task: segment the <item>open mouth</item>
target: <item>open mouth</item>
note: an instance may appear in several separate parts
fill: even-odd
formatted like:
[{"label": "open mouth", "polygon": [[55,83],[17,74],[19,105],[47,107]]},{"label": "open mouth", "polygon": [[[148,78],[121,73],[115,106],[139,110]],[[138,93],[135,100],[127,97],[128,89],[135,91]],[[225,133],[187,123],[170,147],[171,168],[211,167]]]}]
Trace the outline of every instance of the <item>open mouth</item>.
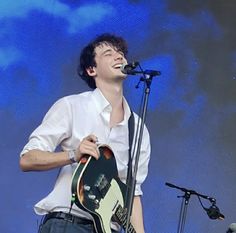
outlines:
[{"label": "open mouth", "polygon": [[115,69],[121,69],[122,65],[123,67],[123,62],[122,64],[120,63],[121,64],[117,64],[112,67]]}]

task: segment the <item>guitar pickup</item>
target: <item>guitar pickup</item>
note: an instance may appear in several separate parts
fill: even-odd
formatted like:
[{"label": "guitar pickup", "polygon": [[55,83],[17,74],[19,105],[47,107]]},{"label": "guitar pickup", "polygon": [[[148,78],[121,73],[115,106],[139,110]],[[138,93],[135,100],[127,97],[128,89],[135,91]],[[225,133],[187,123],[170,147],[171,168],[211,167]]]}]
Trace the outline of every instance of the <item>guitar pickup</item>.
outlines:
[{"label": "guitar pickup", "polygon": [[101,174],[98,178],[95,184],[95,186],[98,190],[99,192],[102,197],[103,198],[104,198],[106,194],[110,187],[110,184],[104,174]]}]

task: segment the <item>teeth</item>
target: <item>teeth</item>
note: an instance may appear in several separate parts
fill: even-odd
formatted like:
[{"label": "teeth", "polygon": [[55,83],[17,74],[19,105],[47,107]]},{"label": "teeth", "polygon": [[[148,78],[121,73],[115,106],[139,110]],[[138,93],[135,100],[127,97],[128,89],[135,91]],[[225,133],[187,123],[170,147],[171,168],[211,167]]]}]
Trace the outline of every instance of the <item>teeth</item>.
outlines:
[{"label": "teeth", "polygon": [[114,68],[121,68],[122,66],[122,64],[117,64],[119,65],[115,65]]}]

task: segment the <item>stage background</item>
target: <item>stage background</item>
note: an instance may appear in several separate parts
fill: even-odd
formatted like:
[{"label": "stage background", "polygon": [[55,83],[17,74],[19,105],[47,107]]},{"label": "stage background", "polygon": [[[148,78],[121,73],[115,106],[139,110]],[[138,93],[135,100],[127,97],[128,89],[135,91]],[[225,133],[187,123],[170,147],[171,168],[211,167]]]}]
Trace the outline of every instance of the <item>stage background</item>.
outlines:
[{"label": "stage background", "polygon": [[[179,191],[165,186],[166,181],[216,198],[218,207],[225,216],[225,221],[210,220],[195,196],[191,197],[188,209],[185,233],[221,233],[226,231],[230,223],[236,222],[236,168],[236,30],[236,0],[187,0],[139,0],[100,1],[52,0],[25,0],[7,1],[1,0],[0,5],[0,143],[1,152],[0,175],[1,199],[0,231],[4,233],[30,233],[37,232],[37,223],[41,219],[33,213],[33,205],[50,192],[59,170],[24,173],[19,170],[19,154],[31,133],[40,123],[46,112],[55,101],[63,96],[81,92],[90,89],[77,77],[76,69],[81,48],[91,39],[102,32],[111,32],[125,37],[129,45],[129,61],[138,60],[145,69],[156,69],[161,71],[162,75],[153,81],[148,109],[147,122],[151,135],[152,151],[148,177],[143,186],[144,195],[143,199],[146,233],[171,233],[176,232],[181,201],[177,196],[183,194]],[[139,77],[128,77],[125,83],[125,94],[133,109],[138,112],[142,88],[134,89]],[[209,201],[203,201],[206,207],[210,206]]]}]

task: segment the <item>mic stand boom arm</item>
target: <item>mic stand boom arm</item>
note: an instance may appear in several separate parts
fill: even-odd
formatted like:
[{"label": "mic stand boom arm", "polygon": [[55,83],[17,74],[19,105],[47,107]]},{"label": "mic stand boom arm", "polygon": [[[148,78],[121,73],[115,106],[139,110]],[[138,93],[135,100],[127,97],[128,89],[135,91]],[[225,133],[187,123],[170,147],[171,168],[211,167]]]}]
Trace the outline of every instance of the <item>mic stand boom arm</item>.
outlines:
[{"label": "mic stand boom arm", "polygon": [[165,184],[170,187],[173,188],[175,188],[181,190],[181,191],[189,193],[191,195],[195,195],[203,198],[208,200],[212,203],[214,203],[212,204],[216,203],[216,199],[212,197],[207,196],[196,192],[197,191],[191,190],[177,186],[173,184],[169,183],[166,182]]}]

